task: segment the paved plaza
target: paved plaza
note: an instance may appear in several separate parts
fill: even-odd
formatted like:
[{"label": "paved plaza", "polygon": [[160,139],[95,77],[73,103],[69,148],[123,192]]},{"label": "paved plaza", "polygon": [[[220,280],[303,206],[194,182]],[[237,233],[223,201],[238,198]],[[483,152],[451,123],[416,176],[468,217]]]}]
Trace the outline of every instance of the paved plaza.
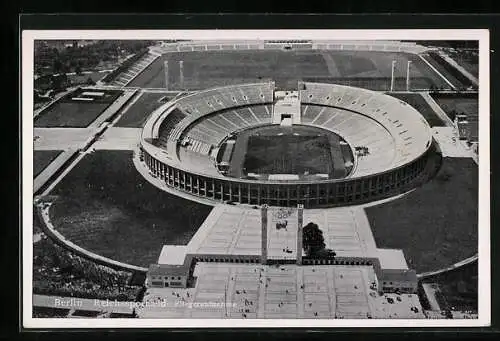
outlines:
[{"label": "paved plaza", "polygon": [[109,127],[102,136],[101,135],[91,148],[98,150],[131,150],[135,149],[137,145],[140,138],[141,130],[140,128],[125,128]]},{"label": "paved plaza", "polygon": [[[221,204],[214,208],[188,245],[188,253],[194,254],[261,255],[261,210]],[[334,250],[338,256],[373,256],[378,252],[375,243],[365,212],[362,208],[352,207],[353,208],[304,209],[304,225],[310,222],[316,223],[322,231],[325,241],[326,247]],[[293,209],[287,218],[288,224],[285,228],[276,229],[276,223],[279,219],[276,214],[279,210],[268,209],[268,259],[295,259],[297,243],[297,210]]]},{"label": "paved plaza", "polygon": [[473,153],[470,149],[466,147],[464,142],[459,140],[458,136],[453,127],[434,127],[432,129],[433,135],[439,144],[443,155],[443,157],[471,157]]},{"label": "paved plaza", "polygon": [[287,319],[305,318],[318,319],[403,318],[424,318],[417,295],[389,294],[379,295],[371,285],[375,278],[373,268],[368,266],[302,266],[290,265],[274,266],[253,264],[209,263],[201,262],[196,265],[194,273],[196,283],[194,288],[181,289],[175,288],[149,288],[143,300],[143,306],[136,311],[141,318],[205,318],[270,319],[274,318]]},{"label": "paved plaza", "polygon": [[34,128],[33,143],[34,150],[57,150],[76,149],[84,147],[86,142],[94,133],[95,129],[91,128]]}]

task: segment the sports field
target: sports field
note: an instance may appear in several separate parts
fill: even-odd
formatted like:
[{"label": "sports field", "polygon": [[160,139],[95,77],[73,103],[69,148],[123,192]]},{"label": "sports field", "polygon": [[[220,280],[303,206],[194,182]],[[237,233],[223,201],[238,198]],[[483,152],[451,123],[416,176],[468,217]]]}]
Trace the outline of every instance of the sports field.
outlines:
[{"label": "sports field", "polygon": [[81,95],[84,90],[79,89],[66,95],[54,104],[40,113],[35,119],[34,124],[35,127],[57,127],[80,128],[87,127],[115,101],[123,92],[116,90],[98,90],[106,94],[101,98],[97,98],[91,101],[83,101],[73,100],[74,97],[89,97]]},{"label": "sports field", "polygon": [[138,128],[142,127],[146,120],[149,115],[153,111],[160,106],[165,103],[164,99],[166,95],[161,93],[157,93],[143,92],[137,100],[122,115],[118,121],[114,126],[119,127],[123,127]]},{"label": "sports field", "polygon": [[[210,87],[269,80],[274,80],[279,88],[295,88],[298,80],[344,84],[364,87],[376,90],[388,90],[390,86],[391,68],[392,61],[396,60],[395,73],[396,81],[395,90],[404,90],[406,86],[406,69],[408,61],[412,61],[410,72],[413,88],[428,88],[432,85],[439,87],[447,87],[446,82],[438,75],[423,61],[417,56],[405,53],[362,51],[321,51],[317,50],[301,51],[258,50],[249,50],[245,51],[215,51],[183,52],[166,54],[156,60],[143,72],[134,79],[128,86],[135,87],[160,88],[165,87],[164,70],[164,60],[169,62],[169,89],[202,89]],[[180,71],[179,64],[180,60],[184,61],[184,84],[180,84]]]},{"label": "sports field", "polygon": [[418,272],[432,271],[446,267],[473,255],[478,251],[478,167],[471,158],[443,158],[443,165],[434,179],[404,197],[391,202],[367,208],[366,210],[378,248],[399,248],[403,249],[410,268],[414,268]]},{"label": "sports field", "polygon": [[59,196],[50,211],[52,221],[56,229],[62,233],[66,238],[80,246],[103,256],[130,264],[147,267],[151,263],[156,262],[163,244],[187,244],[211,210],[211,207],[176,197],[158,189],[145,180],[135,168],[132,162],[132,151],[97,151],[88,155],[61,180],[50,194]]},{"label": "sports field", "polygon": [[38,151],[34,151],[33,164],[33,178],[37,177],[56,157],[63,151],[57,150],[42,150]]},{"label": "sports field", "polygon": [[328,139],[325,135],[315,136],[308,135],[302,136],[291,135],[273,136],[250,136],[248,142],[247,149],[247,153],[245,158],[244,167],[247,172],[262,174],[301,174],[308,173],[315,174],[319,173],[324,174],[329,174],[332,161],[330,157]]},{"label": "sports field", "polygon": [[229,171],[230,175],[235,177],[246,176],[250,173],[261,175],[278,174],[295,174],[304,179],[317,174],[327,174],[331,177],[340,177],[345,176],[345,166],[339,142],[339,137],[335,134],[319,128],[302,126],[284,127],[274,125],[246,130],[238,135]]},{"label": "sports field", "polygon": [[431,127],[436,127],[445,126],[444,122],[441,119],[430,106],[420,94],[416,93],[390,93],[390,95],[403,101],[409,104],[421,113],[423,117],[424,117]]}]

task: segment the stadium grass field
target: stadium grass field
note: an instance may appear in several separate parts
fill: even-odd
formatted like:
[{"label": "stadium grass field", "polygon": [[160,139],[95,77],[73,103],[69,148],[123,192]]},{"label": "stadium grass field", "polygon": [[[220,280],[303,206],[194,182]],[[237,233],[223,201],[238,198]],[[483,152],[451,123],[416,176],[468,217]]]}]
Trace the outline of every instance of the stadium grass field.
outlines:
[{"label": "stadium grass field", "polygon": [[164,244],[187,244],[211,210],[211,207],[176,197],[158,189],[145,180],[135,168],[132,162],[132,151],[98,151],[88,155],[57,184],[50,194],[59,196],[50,211],[52,221],[56,229],[69,240],[86,249],[106,257],[119,261],[146,267],[151,263],[155,263]]},{"label": "stadium grass field", "polygon": [[249,172],[260,175],[279,174],[296,174],[302,179],[313,179],[315,174],[327,174],[332,178],[345,176],[345,163],[339,142],[339,138],[336,134],[320,128],[304,126],[284,127],[273,125],[274,126],[259,127],[246,130],[238,134],[230,164],[229,175],[235,177],[247,176]]},{"label": "stadium grass field", "polygon": [[395,76],[397,80],[395,90],[405,90],[405,84],[407,61],[412,60],[411,76],[413,88],[428,88],[432,85],[439,87],[448,87],[445,81],[417,56],[410,54],[402,53],[364,51],[320,51],[316,50],[302,51],[255,50],[244,50],[240,51],[216,51],[182,52],[166,54],[156,60],[144,71],[127,85],[133,87],[160,88],[165,87],[164,73],[164,61],[169,60],[169,89],[176,89],[181,90],[179,64],[180,59],[184,61],[184,89],[198,89],[249,82],[259,82],[269,80],[274,80],[279,88],[295,88],[297,80],[345,84],[379,90],[388,90],[390,85],[391,69],[391,62],[396,59]]},{"label": "stadium grass field", "polygon": [[34,151],[33,164],[33,179],[37,176],[63,151],[59,150],[42,150],[40,151]]},{"label": "stadium grass field", "polygon": [[378,247],[383,248],[398,248],[403,249],[410,268],[414,268],[418,272],[432,271],[446,267],[473,255],[478,252],[478,167],[471,158],[443,158],[443,163],[435,178],[402,198],[383,204],[366,208],[366,212]]},{"label": "stadium grass field", "polygon": [[248,172],[270,174],[303,174],[307,172],[311,174],[329,174],[331,169],[332,161],[330,156],[329,143],[328,138],[324,135],[314,136],[308,135],[304,136],[284,135],[279,137],[269,136],[249,136],[247,151],[243,166]]},{"label": "stadium grass field", "polygon": [[445,123],[441,119],[429,105],[421,95],[417,93],[389,93],[390,95],[403,101],[407,103],[419,111],[429,124],[432,127],[438,127],[445,126]]},{"label": "stadium grass field", "polygon": [[160,93],[153,93],[143,92],[137,101],[130,106],[128,109],[120,118],[114,126],[119,127],[141,128],[144,124],[146,120],[150,113],[160,106],[166,102],[158,102],[167,95]]},{"label": "stadium grass field", "polygon": [[109,106],[122,94],[122,91],[114,90],[105,90],[106,94],[104,98],[95,100],[91,102],[81,102],[72,100],[71,97],[78,97],[83,90],[79,89],[75,91],[64,96],[64,97],[48,108],[40,113],[35,119],[34,124],[35,127],[46,128],[56,127],[79,128],[83,128],[88,126]]}]

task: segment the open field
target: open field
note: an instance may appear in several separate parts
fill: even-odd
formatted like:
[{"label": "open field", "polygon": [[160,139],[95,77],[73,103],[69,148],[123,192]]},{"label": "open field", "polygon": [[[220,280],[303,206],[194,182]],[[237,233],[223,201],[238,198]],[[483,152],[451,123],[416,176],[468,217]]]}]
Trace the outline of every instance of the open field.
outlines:
[{"label": "open field", "polygon": [[406,102],[420,112],[427,121],[431,127],[441,126],[445,126],[444,122],[439,117],[420,94],[416,93],[390,93],[390,95],[401,100]]},{"label": "open field", "polygon": [[138,128],[142,127],[150,113],[160,106],[166,102],[159,102],[159,100],[165,97],[165,94],[159,93],[152,93],[144,92],[134,104],[125,112],[114,126],[119,127],[125,127]]},{"label": "open field", "polygon": [[366,211],[378,248],[400,248],[404,251],[409,267],[421,272],[436,270],[448,266],[473,255],[478,251],[478,167],[471,158],[444,158],[442,166],[434,179],[402,198],[391,202],[367,208]]},{"label": "open field", "polygon": [[35,119],[34,127],[68,127],[81,128],[89,126],[96,118],[122,94],[122,91],[114,90],[106,90],[103,98],[95,99],[92,101],[83,101],[71,100],[75,97],[87,97],[80,94],[85,90],[79,89],[66,95],[54,104],[40,113]]},{"label": "open field", "polygon": [[59,197],[51,208],[51,218],[55,228],[68,239],[82,247],[106,257],[131,264],[145,267],[156,261],[164,244],[187,244],[211,210],[210,207],[176,197],[160,190],[147,182],[133,166],[131,151],[98,151],[85,157],[50,193]]},{"label": "open field", "polygon": [[34,178],[44,170],[62,151],[60,150],[43,150],[38,151],[34,151],[33,166],[33,178]]},{"label": "open field", "polygon": [[[390,86],[391,68],[392,61],[396,60],[395,73],[396,81],[395,90],[404,90],[406,86],[406,69],[408,60],[413,62],[409,73],[412,79],[412,88],[428,88],[432,85],[439,87],[447,87],[446,82],[417,56],[404,53],[361,51],[322,51],[316,50],[304,51],[249,50],[245,51],[215,51],[183,52],[166,54],[156,60],[143,72],[134,79],[128,86],[135,87],[160,88],[165,87],[164,70],[164,60],[169,62],[169,89],[197,89],[250,82],[257,82],[269,80],[275,80],[278,87],[295,88],[297,80],[344,84],[364,87],[376,90],[388,90]],[[179,63],[182,59],[184,63],[184,84],[180,84],[180,72]]]}]

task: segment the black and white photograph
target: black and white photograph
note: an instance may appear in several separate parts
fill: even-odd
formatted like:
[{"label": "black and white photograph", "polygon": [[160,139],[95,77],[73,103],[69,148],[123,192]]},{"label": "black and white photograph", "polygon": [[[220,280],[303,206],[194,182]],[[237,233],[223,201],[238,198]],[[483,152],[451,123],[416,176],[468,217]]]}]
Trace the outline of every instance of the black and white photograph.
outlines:
[{"label": "black and white photograph", "polygon": [[119,31],[35,30],[22,32],[23,189],[23,323],[26,328],[129,327],[419,326],[484,326],[490,323],[489,188],[489,41],[488,30],[238,30]]}]

